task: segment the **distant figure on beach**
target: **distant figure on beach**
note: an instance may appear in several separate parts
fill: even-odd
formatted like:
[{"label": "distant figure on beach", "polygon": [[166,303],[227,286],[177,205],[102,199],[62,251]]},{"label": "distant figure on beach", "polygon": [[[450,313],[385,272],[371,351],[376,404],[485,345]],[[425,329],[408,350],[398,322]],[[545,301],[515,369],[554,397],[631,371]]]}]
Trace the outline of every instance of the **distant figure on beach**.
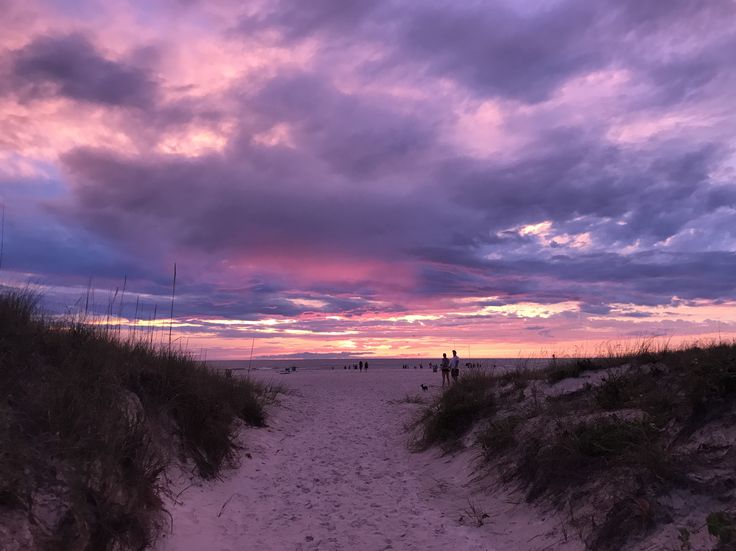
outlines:
[{"label": "distant figure on beach", "polygon": [[367,372],[368,368],[368,362],[366,362],[368,361],[364,362],[364,368]]},{"label": "distant figure on beach", "polygon": [[359,371],[362,371],[363,369],[363,363],[361,360],[359,363]]},{"label": "distant figure on beach", "polygon": [[453,356],[450,362],[451,374],[453,381],[457,381],[459,374],[459,362],[460,360],[455,350],[452,351]]},{"label": "distant figure on beach", "polygon": [[450,384],[450,366],[449,361],[445,353],[443,353],[443,357],[441,361],[442,385],[444,388],[446,380],[448,385]]}]

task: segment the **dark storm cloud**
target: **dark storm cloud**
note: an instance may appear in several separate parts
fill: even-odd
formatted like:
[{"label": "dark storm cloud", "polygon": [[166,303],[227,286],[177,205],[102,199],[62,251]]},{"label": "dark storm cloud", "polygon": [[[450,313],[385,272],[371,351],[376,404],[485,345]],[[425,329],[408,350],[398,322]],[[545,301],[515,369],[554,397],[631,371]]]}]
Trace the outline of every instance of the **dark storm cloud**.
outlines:
[{"label": "dark storm cloud", "polygon": [[380,6],[380,1],[367,2],[360,0],[314,0],[305,3],[298,0],[281,0],[273,3],[265,14],[244,17],[239,24],[239,30],[245,32],[253,32],[272,25],[282,31],[285,39],[292,40],[301,39],[319,32],[330,32],[344,35],[347,29],[355,31],[366,18]]},{"label": "dark storm cloud", "polygon": [[[309,3],[289,1],[280,1],[264,15],[245,17],[238,28],[247,33],[270,27],[279,31],[285,42],[299,41],[318,34],[328,36],[321,46],[328,49],[334,44],[363,42],[389,48],[393,52],[382,62],[374,61],[363,68],[371,70],[392,70],[405,65],[421,65],[433,74],[455,78],[478,93],[511,97],[534,102],[545,98],[568,77],[601,64],[609,55],[604,49],[597,46],[599,32],[591,28],[596,19],[596,13],[590,2],[564,2],[558,7],[533,16],[522,16],[498,3],[492,6],[476,4],[461,7],[439,2],[413,3],[321,0]],[[587,48],[580,48],[581,43],[589,44]]]},{"label": "dark storm cloud", "polygon": [[[459,4],[448,2],[339,2],[335,0],[321,0],[317,2],[282,1],[276,4],[264,15],[248,17],[242,21],[240,29],[248,33],[265,28],[276,29],[287,44],[320,35],[322,48],[330,48],[336,44],[368,44],[386,50],[383,60],[372,59],[361,66],[366,73],[412,71],[456,80],[474,94],[487,97],[497,96],[532,103],[546,100],[563,84],[571,78],[591,71],[622,68],[632,70],[635,80],[651,83],[654,89],[652,98],[635,98],[641,104],[685,101],[726,70],[732,41],[723,42],[716,32],[736,15],[736,6],[730,0],[657,2],[628,0],[607,5],[581,0],[565,0],[527,10],[512,8],[503,2]],[[680,44],[696,44],[691,47],[674,50],[666,46],[674,30],[682,37]],[[713,42],[708,42],[708,34],[714,35]]]},{"label": "dark storm cloud", "polygon": [[669,31],[672,24],[681,24],[690,25],[704,21],[715,21],[719,19],[736,13],[736,4],[731,0],[712,0],[708,2],[703,2],[699,0],[671,0],[667,2],[632,0],[623,0],[616,3],[621,10],[622,22],[628,29],[637,29],[644,28],[646,32]]},{"label": "dark storm cloud", "polygon": [[[75,203],[67,213],[105,236],[131,242],[145,233],[168,236],[180,244],[207,251],[268,251],[275,247],[303,254],[319,251],[354,256],[371,251],[392,259],[425,242],[441,246],[457,247],[483,237],[473,227],[475,216],[464,216],[451,204],[443,204],[443,199],[416,189],[417,175],[429,169],[435,133],[431,117],[419,118],[415,114],[375,104],[371,96],[347,95],[313,77],[299,73],[277,77],[252,93],[240,98],[251,114],[224,155],[203,156],[193,159],[146,157],[127,158],[105,150],[77,149],[62,158],[74,181]],[[263,146],[252,138],[283,123],[288,124],[292,145]]]},{"label": "dark storm cloud", "polygon": [[266,127],[279,123],[288,123],[301,147],[328,163],[335,172],[357,180],[374,179],[397,170],[406,170],[423,162],[436,139],[438,121],[435,113],[403,111],[399,106],[392,107],[381,98],[344,93],[338,90],[320,75],[299,72],[280,75],[269,81],[247,100],[247,104],[262,125]]},{"label": "dark storm cloud", "polygon": [[[520,14],[497,5],[473,4],[468,7],[413,7],[405,10],[398,35],[401,48],[392,59],[425,64],[432,73],[454,78],[479,95],[504,97],[533,103],[546,99],[562,84],[572,77],[594,70],[623,68],[631,70],[636,81],[651,83],[655,90],[650,101],[671,102],[686,100],[725,71],[733,73],[733,65],[726,59],[733,48],[733,33],[724,41],[716,32],[736,16],[736,3],[726,0],[717,0],[711,3],[692,1],[657,2],[628,1],[605,6],[584,0],[565,0],[530,14]],[[666,46],[674,29],[682,38],[681,43],[694,45],[676,50]],[[707,38],[708,34],[715,35],[710,43]]]},{"label": "dark storm cloud", "polygon": [[611,311],[611,307],[606,304],[594,303],[584,303],[580,305],[580,310],[585,313],[599,315],[603,315],[607,314]]},{"label": "dark storm cloud", "polygon": [[211,287],[206,295],[184,294],[178,305],[179,311],[185,312],[189,315],[206,316],[215,316],[222,319],[256,320],[262,315],[290,317],[298,315],[304,312],[305,308],[297,306],[284,299],[283,293],[266,292],[262,289],[254,288],[226,289]]},{"label": "dark storm cloud", "polygon": [[[576,257],[561,257],[548,261],[535,260],[497,261],[493,264],[494,269],[528,277],[541,276],[548,278],[547,282],[558,282],[558,287],[565,288],[570,298],[580,299],[593,304],[601,304],[601,299],[607,303],[616,302],[652,305],[669,304],[675,295],[681,299],[699,299],[736,298],[736,281],[731,275],[736,269],[736,253],[726,251],[703,253],[668,253],[648,251],[632,255],[624,255],[613,253],[583,254]],[[705,286],[704,278],[709,282]]]},{"label": "dark storm cloud", "polygon": [[156,274],[142,265],[136,265],[131,258],[119,252],[116,245],[100,242],[99,237],[79,228],[72,229],[49,221],[45,223],[29,223],[25,220],[6,220],[3,268],[23,272],[52,274],[56,280],[73,275],[92,276],[103,278],[117,278],[127,273],[132,277],[152,277]]},{"label": "dark storm cloud", "polygon": [[[533,240],[503,229],[520,224],[549,220],[564,230],[568,223],[578,233],[592,228],[598,242],[623,245],[644,239],[653,244],[671,236],[688,223],[732,200],[730,187],[708,187],[708,174],[721,157],[718,148],[706,146],[690,151],[664,149],[656,152],[621,150],[594,137],[566,132],[555,150],[546,145],[530,149],[522,160],[505,163],[458,158],[452,160],[434,159],[431,145],[423,147],[424,163],[400,156],[390,162],[407,185],[433,171],[431,195],[423,187],[397,194],[373,181],[367,184],[335,162],[314,162],[342,130],[332,127],[347,122],[357,135],[366,127],[377,133],[400,123],[352,100],[345,109],[326,103],[323,118],[308,93],[302,104],[279,97],[279,82],[266,97],[259,97],[261,124],[285,121],[294,126],[299,147],[261,147],[242,135],[227,153],[190,159],[128,158],[101,150],[79,149],[63,158],[74,182],[74,203],[56,212],[132,250],[140,250],[149,235],[157,235],[166,245],[208,254],[256,254],[273,252],[300,258],[415,262],[417,283],[408,293],[415,297],[499,295],[543,302],[581,300],[600,314],[607,302],[668,303],[674,295],[691,298],[714,298],[735,293],[729,274],[733,256],[660,256],[656,261],[614,254],[539,255],[535,258],[517,258],[512,252]],[[232,315],[256,311],[292,315],[309,309],[278,298],[292,281],[273,291],[250,290],[248,303],[237,303]],[[358,282],[341,286],[331,283],[311,291],[381,296],[383,285]],[[490,261],[482,252],[494,246],[509,257]],[[335,310],[363,311],[364,305],[336,303]],[[195,307],[228,311],[229,297],[215,308]],[[703,272],[713,284],[704,290]],[[319,87],[319,96],[328,96],[327,88]],[[403,120],[413,130],[412,117]],[[582,216],[589,222],[569,222]]]},{"label": "dark storm cloud", "polygon": [[[595,44],[596,34],[591,27],[595,17],[593,3],[565,2],[558,7],[534,16],[521,16],[500,6],[485,9],[439,8],[420,9],[406,18],[402,34],[403,55],[420,62],[424,61],[432,72],[455,78],[482,95],[510,97],[530,102],[541,101],[568,78],[584,70],[600,66],[608,54]],[[593,46],[581,48],[581,44]]]},{"label": "dark storm cloud", "polygon": [[109,106],[146,107],[153,103],[156,93],[156,83],[148,72],[125,62],[111,60],[102,55],[84,35],[73,34],[62,36],[39,36],[12,55],[11,84],[22,97],[32,99],[61,96],[76,100],[101,104]]},{"label": "dark storm cloud", "polygon": [[[708,22],[729,13],[726,2],[713,2],[704,16],[693,2],[651,3],[627,1],[610,8],[580,0],[557,2],[544,9],[523,14],[501,5],[420,3],[282,2],[241,23],[243,29],[276,29],[287,44],[319,38],[314,59],[298,70],[289,65],[251,82],[241,81],[211,101],[201,98],[159,103],[153,70],[135,62],[143,53],[119,61],[108,58],[82,35],[39,38],[12,54],[13,85],[26,97],[60,96],[105,106],[145,107],[146,127],[136,127],[134,139],[155,141],[173,125],[234,120],[235,129],[223,151],[191,157],[147,153],[131,156],[100,148],[77,148],[60,155],[70,186],[70,195],[49,208],[69,227],[81,226],[110,248],[152,259],[179,253],[215,261],[234,256],[283,259],[279,275],[270,272],[239,288],[221,286],[189,287],[181,310],[249,319],[260,314],[295,316],[315,309],[297,300],[323,300],[320,312],[362,313],[372,311],[368,299],[380,299],[403,283],[407,301],[387,299],[380,311],[403,311],[413,299],[497,296],[510,302],[580,300],[585,313],[606,314],[610,303],[668,304],[674,295],[688,299],[734,297],[732,253],[686,253],[639,256],[617,252],[626,246],[638,251],[666,246],[666,241],[713,212],[736,202],[733,186],[712,177],[729,153],[726,144],[684,136],[668,141],[623,145],[610,142],[607,121],[575,128],[566,111],[552,115],[530,130],[523,121],[504,130],[537,136],[520,150],[490,158],[471,158],[444,139],[456,116],[453,97],[406,99],[348,85],[338,90],[340,72],[327,66],[320,49],[331,49],[329,60],[342,61],[336,43],[353,40],[381,53],[356,62],[357,81],[383,69],[404,73],[420,90],[440,78],[450,78],[465,98],[499,97],[524,104],[539,104],[576,76],[604,68],[627,69],[648,87],[630,105],[690,101],[732,69],[715,43],[671,53],[652,47],[671,24],[678,28],[689,19]],[[304,279],[292,265],[362,262],[384,269],[385,282],[373,274],[341,283]],[[534,235],[520,235],[519,226],[547,222],[555,233],[590,234],[595,252],[573,251],[562,240],[543,243]],[[411,265],[414,281],[396,283],[392,263]],[[265,142],[282,131],[282,143]],[[167,276],[159,275],[156,288],[165,286]]]},{"label": "dark storm cloud", "polygon": [[[684,150],[674,144],[671,148],[664,146],[656,151],[623,149],[604,142],[599,138],[563,133],[564,139],[558,139],[554,134],[543,137],[558,145],[552,150],[544,146],[537,155],[533,146],[522,159],[503,164],[457,159],[449,162],[442,167],[439,178],[456,181],[452,192],[457,203],[483,211],[489,224],[498,230],[533,221],[549,220],[566,228],[568,223],[578,232],[591,229],[570,221],[582,216],[614,220],[599,227],[595,236],[604,242],[626,244],[641,238],[654,242],[673,236],[688,222],[715,209],[715,200],[730,196],[728,189],[711,190],[708,185],[711,172],[724,156],[717,147],[706,145]],[[500,231],[499,240],[505,236]]]},{"label": "dark storm cloud", "polygon": [[[282,171],[257,166],[256,162],[229,163],[216,156],[193,161],[147,162],[127,160],[105,152],[80,150],[65,156],[65,164],[76,178],[74,216],[102,234],[122,240],[131,239],[145,229],[192,247],[210,251],[239,249],[244,252],[267,251],[274,247],[292,250],[355,253],[384,251],[389,257],[402,242],[411,242],[425,235],[424,213],[438,214],[431,198],[406,197],[387,202],[383,196],[368,189],[319,189],[320,181],[304,175],[281,180]],[[396,239],[393,247],[386,247],[387,239]],[[294,161],[286,157],[283,162]]]}]

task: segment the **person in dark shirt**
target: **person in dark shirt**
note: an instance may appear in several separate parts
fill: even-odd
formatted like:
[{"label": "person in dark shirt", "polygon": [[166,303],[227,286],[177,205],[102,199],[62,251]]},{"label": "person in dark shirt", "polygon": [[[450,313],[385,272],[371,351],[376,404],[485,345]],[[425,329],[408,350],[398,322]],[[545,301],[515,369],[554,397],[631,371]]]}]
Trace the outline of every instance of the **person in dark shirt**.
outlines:
[{"label": "person in dark shirt", "polygon": [[450,364],[446,354],[447,353],[443,353],[443,355],[440,366],[441,366],[442,381],[442,385],[444,388],[446,380],[448,385],[450,384]]}]

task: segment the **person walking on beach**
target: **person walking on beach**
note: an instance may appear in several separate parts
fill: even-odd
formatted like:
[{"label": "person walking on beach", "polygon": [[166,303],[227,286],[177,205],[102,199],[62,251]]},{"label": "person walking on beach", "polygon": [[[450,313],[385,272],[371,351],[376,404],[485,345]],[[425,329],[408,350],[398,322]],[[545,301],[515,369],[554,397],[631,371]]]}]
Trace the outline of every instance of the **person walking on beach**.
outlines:
[{"label": "person walking on beach", "polygon": [[457,354],[455,350],[452,351],[453,356],[450,362],[452,380],[456,382],[458,380],[459,372],[459,363],[460,359]]},{"label": "person walking on beach", "polygon": [[367,371],[368,369],[368,363],[366,360],[364,363],[364,370]]},{"label": "person walking on beach", "polygon": [[449,386],[450,382],[450,364],[445,352],[441,361],[442,386],[445,387],[445,380]]}]

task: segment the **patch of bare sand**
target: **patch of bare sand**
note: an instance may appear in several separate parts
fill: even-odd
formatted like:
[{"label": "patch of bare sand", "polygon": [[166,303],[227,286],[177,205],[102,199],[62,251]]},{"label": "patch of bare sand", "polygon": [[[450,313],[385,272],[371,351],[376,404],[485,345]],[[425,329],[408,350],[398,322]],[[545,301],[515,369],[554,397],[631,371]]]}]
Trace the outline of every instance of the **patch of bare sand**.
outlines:
[{"label": "patch of bare sand", "polygon": [[[302,371],[286,375],[257,373],[257,377],[284,383],[293,391],[274,406],[268,428],[243,430],[246,448],[239,469],[224,474],[223,480],[208,484],[183,475],[174,481],[173,496],[180,492],[178,499],[167,504],[172,516],[172,531],[161,538],[156,551],[329,550],[442,550],[581,549],[581,544],[565,540],[557,514],[529,508],[518,495],[477,483],[472,451],[445,457],[437,449],[418,454],[408,451],[405,427],[418,406],[401,401],[406,395],[429,397],[440,384],[440,375],[427,370],[371,370],[367,372],[343,371]],[[488,514],[479,528],[472,510]],[[420,383],[432,385],[430,392],[422,393]]]}]

